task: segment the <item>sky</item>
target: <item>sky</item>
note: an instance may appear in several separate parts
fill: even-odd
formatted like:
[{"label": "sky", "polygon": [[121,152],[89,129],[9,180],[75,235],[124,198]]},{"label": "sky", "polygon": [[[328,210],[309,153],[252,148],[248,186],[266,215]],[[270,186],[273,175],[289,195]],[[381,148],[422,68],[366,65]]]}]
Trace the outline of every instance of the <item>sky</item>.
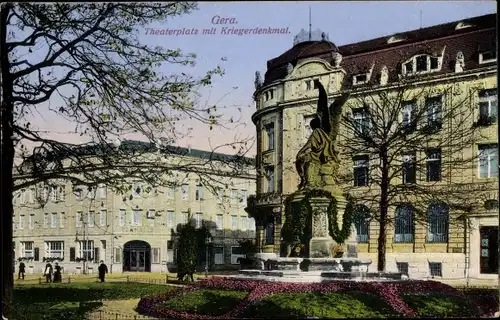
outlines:
[{"label": "sky", "polygon": [[[163,46],[170,49],[179,48],[186,52],[193,52],[197,54],[197,66],[190,69],[191,74],[200,76],[220,63],[227,73],[221,78],[216,79],[211,88],[203,91],[202,103],[225,105],[225,116],[232,116],[236,119],[240,119],[236,128],[226,129],[216,128],[212,131],[205,125],[190,123],[185,125],[194,127],[190,134],[177,143],[183,146],[205,150],[210,150],[216,146],[238,139],[255,136],[255,128],[251,120],[252,114],[256,111],[253,99],[255,70],[265,74],[267,61],[281,54],[293,46],[293,37],[303,29],[308,29],[309,19],[309,7],[311,8],[312,30],[318,29],[329,34],[329,39],[338,46],[457,20],[496,12],[496,1],[387,1],[301,2],[206,2],[199,4],[199,9],[190,14],[173,18],[165,22],[149,25],[153,29],[199,29],[197,35],[153,35],[150,30],[142,30],[140,37],[144,44]],[[290,34],[266,35],[235,35],[221,34],[222,27],[252,28],[259,27],[289,28]],[[45,116],[37,119],[39,129],[59,128],[57,132],[65,132],[66,129],[55,116]],[[53,132],[54,137],[75,142],[79,138]],[[203,28],[218,28],[214,35],[202,35]],[[160,71],[167,74],[176,71],[172,66],[163,66]],[[249,154],[254,156],[256,149],[255,144]],[[229,18],[225,25],[219,18]]]}]

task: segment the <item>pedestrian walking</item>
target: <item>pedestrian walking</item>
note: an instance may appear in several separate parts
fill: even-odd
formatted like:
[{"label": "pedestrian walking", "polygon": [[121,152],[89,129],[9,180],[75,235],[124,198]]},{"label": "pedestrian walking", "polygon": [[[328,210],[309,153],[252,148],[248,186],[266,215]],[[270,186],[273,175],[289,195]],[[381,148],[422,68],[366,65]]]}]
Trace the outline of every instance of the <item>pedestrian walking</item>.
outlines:
[{"label": "pedestrian walking", "polygon": [[46,279],[46,283],[51,283],[52,281],[53,268],[49,261],[45,267],[44,276],[45,274]]},{"label": "pedestrian walking", "polygon": [[21,277],[24,281],[25,277],[25,266],[24,262],[20,262],[19,267],[18,279],[21,279]]},{"label": "pedestrian walking", "polygon": [[101,260],[100,263],[101,263],[99,267],[98,268],[99,278],[103,283],[105,280],[105,274],[109,273],[108,272],[108,269],[106,265],[105,263],[104,265],[104,261]]}]

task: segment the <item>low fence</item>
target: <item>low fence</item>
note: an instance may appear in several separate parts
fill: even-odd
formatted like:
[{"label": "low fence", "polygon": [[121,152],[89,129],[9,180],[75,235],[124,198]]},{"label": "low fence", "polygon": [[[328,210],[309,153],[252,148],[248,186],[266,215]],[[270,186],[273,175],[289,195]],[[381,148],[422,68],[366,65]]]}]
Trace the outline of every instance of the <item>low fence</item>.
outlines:
[{"label": "low fence", "polygon": [[99,311],[93,312],[85,316],[85,320],[116,320],[125,319],[144,320],[159,319],[157,318],[150,317],[148,316],[138,315],[122,314],[114,312],[109,312],[101,310]]},{"label": "low fence", "polygon": [[[152,278],[145,278],[129,276],[117,277],[110,277],[105,279],[105,282],[131,282],[153,284],[161,285],[170,284],[185,284],[178,280],[176,276],[170,275],[165,275],[164,277]],[[100,279],[96,276],[68,276],[63,278],[59,284],[84,283],[91,283],[100,282]],[[37,277],[39,278],[27,279],[18,281],[16,284],[27,285],[42,284],[46,284],[47,282],[45,277]],[[202,276],[198,276],[193,279],[197,280],[202,279],[211,278],[215,277],[215,275],[206,275]]]}]

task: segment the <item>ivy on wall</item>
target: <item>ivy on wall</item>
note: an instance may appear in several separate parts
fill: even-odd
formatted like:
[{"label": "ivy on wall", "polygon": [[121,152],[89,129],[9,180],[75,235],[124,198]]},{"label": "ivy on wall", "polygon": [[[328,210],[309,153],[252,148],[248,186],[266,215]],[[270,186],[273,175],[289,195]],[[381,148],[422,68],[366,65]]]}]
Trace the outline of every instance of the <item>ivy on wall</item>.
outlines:
[{"label": "ivy on wall", "polygon": [[324,190],[313,189],[307,190],[302,200],[293,202],[294,194],[290,195],[284,200],[285,208],[285,222],[281,231],[282,236],[284,241],[290,243],[295,243],[299,242],[304,244],[308,243],[312,236],[312,217],[313,211],[310,203],[310,199],[316,197],[323,197],[330,200],[327,213],[329,224],[328,229],[330,235],[336,243],[343,244],[347,239],[351,232],[351,226],[353,222],[355,213],[353,199],[347,196],[347,204],[342,219],[342,229],[339,228],[337,214],[337,201],[330,193]]}]

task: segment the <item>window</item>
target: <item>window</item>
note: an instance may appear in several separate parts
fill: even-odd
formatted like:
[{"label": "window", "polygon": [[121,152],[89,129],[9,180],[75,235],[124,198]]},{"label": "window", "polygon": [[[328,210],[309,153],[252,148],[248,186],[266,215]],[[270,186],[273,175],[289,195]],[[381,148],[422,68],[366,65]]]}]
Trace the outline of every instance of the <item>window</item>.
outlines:
[{"label": "window", "polygon": [[231,192],[231,200],[232,202],[236,202],[238,191],[237,189],[232,189]]},{"label": "window", "polygon": [[427,241],[437,243],[446,243],[448,240],[448,222],[449,224],[448,215],[448,208],[446,204],[441,203],[437,204],[433,204],[429,205],[428,210],[428,234]]},{"label": "window", "polygon": [[198,200],[202,200],[204,199],[203,194],[203,187],[202,185],[198,185],[196,186],[195,199]]},{"label": "window", "polygon": [[242,231],[246,231],[248,228],[248,217],[246,216],[241,216],[241,229]]},{"label": "window", "polygon": [[172,241],[167,241],[167,262],[169,263],[173,263],[174,261],[174,242]]},{"label": "window", "polygon": [[217,215],[216,218],[216,227],[218,230],[222,230],[223,228],[223,215]]},{"label": "window", "polygon": [[267,221],[265,229],[265,244],[268,245],[274,244],[274,231],[275,233],[274,218],[271,216],[267,216]]},{"label": "window", "polygon": [[104,209],[100,210],[99,223],[100,226],[102,227],[106,227],[107,223],[107,210],[102,210]]},{"label": "window", "polygon": [[427,63],[427,56],[420,56],[416,57],[416,71],[418,72],[427,71],[428,68]]},{"label": "window", "polygon": [[270,99],[273,99],[274,97],[274,90],[272,89],[268,92],[270,92]]},{"label": "window", "polygon": [[78,241],[78,258],[82,258],[86,260],[87,261],[93,260],[94,256],[94,244],[93,240],[88,240],[84,241]]},{"label": "window", "polygon": [[182,200],[188,200],[189,196],[189,185],[185,184],[183,185],[182,186]]},{"label": "window", "polygon": [[45,244],[45,257],[48,258],[57,258],[61,259],[64,258],[64,242],[62,241],[46,241]]},{"label": "window", "polygon": [[179,218],[179,224],[183,225],[187,223],[188,221],[189,215],[188,217],[188,212],[181,212],[181,213],[178,218]]},{"label": "window", "polygon": [[494,177],[498,176],[498,159],[497,144],[489,144],[487,145],[479,145],[478,150],[479,148],[479,178],[487,178]]},{"label": "window", "polygon": [[56,201],[63,201],[61,202],[65,201],[65,185],[62,185],[57,187],[58,189],[57,197]]},{"label": "window", "polygon": [[24,204],[26,201],[26,189],[21,189],[20,192],[20,204]]},{"label": "window", "polygon": [[135,209],[134,211],[133,209],[132,221],[132,225],[135,226],[141,226],[142,224],[142,213],[140,209]]},{"label": "window", "polygon": [[78,228],[82,227],[83,221],[83,212],[79,211],[77,211],[75,217],[76,227]]},{"label": "window", "polygon": [[135,195],[140,195],[142,191],[142,188],[140,184],[136,183],[137,184],[134,184],[133,188]]},{"label": "window", "polygon": [[88,227],[94,227],[95,217],[95,212],[93,211],[89,211],[87,215],[87,223]]},{"label": "window", "polygon": [[64,224],[65,214],[64,212],[60,212],[59,217],[59,222],[60,222],[59,226],[60,228],[64,228]]},{"label": "window", "polygon": [[370,125],[370,120],[368,116],[368,112],[363,108],[361,108],[353,110],[353,126],[356,134],[359,133],[359,134],[363,134],[367,133]]},{"label": "window", "polygon": [[394,242],[399,243],[408,243],[413,242],[414,235],[413,212],[411,205],[407,204],[403,204],[396,208],[395,219],[395,233]]},{"label": "window", "polygon": [[484,202],[484,208],[488,210],[491,210],[498,209],[499,205],[499,201],[494,199],[489,199]]},{"label": "window", "polygon": [[488,90],[484,90],[479,93],[479,122],[482,124],[489,124],[493,123],[497,121],[497,89],[490,89]]},{"label": "window", "polygon": [[171,228],[175,227],[174,224],[175,223],[174,220],[174,211],[170,210],[168,210],[167,213],[167,222],[169,227]]},{"label": "window", "polygon": [[355,75],[353,78],[353,85],[365,84],[366,83],[368,79],[367,74],[358,74],[360,75]]},{"label": "window", "polygon": [[396,262],[398,272],[404,275],[408,276],[409,272],[409,266],[408,262]]},{"label": "window", "polygon": [[30,188],[28,191],[27,189],[28,193],[27,199],[28,203],[34,203],[34,198],[35,190],[34,188]]},{"label": "window", "polygon": [[414,57],[409,61],[403,64],[403,68],[402,72],[404,76],[406,74],[411,74],[415,72],[421,73],[435,71],[439,70],[440,66],[439,67],[440,57],[435,57],[428,55],[419,55]]},{"label": "window", "polygon": [[113,261],[115,263],[121,263],[121,259],[122,249],[120,248],[116,248],[116,247],[112,249],[114,250]]},{"label": "window", "polygon": [[402,173],[402,183],[405,184],[409,184],[416,183],[416,157],[414,153],[410,153],[403,156]]},{"label": "window", "polygon": [[107,196],[107,189],[106,185],[99,185],[98,190],[100,200],[101,199],[105,199]]},{"label": "window", "polygon": [[217,197],[219,202],[221,202],[223,198],[224,190],[221,188],[217,188]]},{"label": "window", "polygon": [[356,208],[356,213],[354,223],[356,228],[357,234],[357,242],[360,243],[364,243],[368,242],[369,238],[369,211],[367,207],[362,205],[358,205]]},{"label": "window", "polygon": [[354,186],[357,187],[364,186],[368,186],[368,174],[369,161],[368,156],[358,156],[353,159]]},{"label": "window", "polygon": [[402,103],[402,123],[403,129],[407,131],[411,131],[415,129],[416,127],[416,122],[413,114],[416,109],[416,101],[412,100],[413,101],[406,101]]},{"label": "window", "polygon": [[238,225],[237,216],[231,216],[231,230],[235,231],[236,230],[238,229]]},{"label": "window", "polygon": [[124,209],[120,209],[119,212],[119,225],[121,226],[125,226],[126,218],[126,210]]},{"label": "window", "polygon": [[28,218],[28,227],[31,231],[33,228],[34,214],[30,214]]},{"label": "window", "polygon": [[21,257],[28,258],[34,258],[34,242],[30,241],[26,242],[21,242]]},{"label": "window", "polygon": [[275,135],[274,132],[274,124],[270,124],[265,126],[265,129],[267,137],[267,151],[272,150],[274,150]]},{"label": "window", "polygon": [[245,258],[246,256],[246,254],[243,248],[239,246],[235,246],[231,247],[231,264],[238,264],[238,258]]},{"label": "window", "polygon": [[43,219],[43,226],[44,228],[48,228],[49,220],[49,214],[47,213],[45,213]]},{"label": "window", "polygon": [[94,187],[88,187],[88,191],[87,196],[89,199],[95,199],[96,197],[96,191]]},{"label": "window", "polygon": [[306,80],[305,82],[307,92],[308,91],[312,89],[311,80]]},{"label": "window", "polygon": [[160,262],[160,248],[152,248],[152,259],[151,263],[154,264],[159,264]]},{"label": "window", "polygon": [[441,150],[439,149],[428,149],[426,152],[427,160],[426,158],[427,174],[427,180],[428,182],[435,181],[441,181]]},{"label": "window", "polygon": [[20,215],[19,218],[19,229],[23,229],[24,227],[24,215]]},{"label": "window", "polygon": [[147,213],[147,218],[150,219],[154,219],[155,217],[156,212],[155,209],[149,209]]},{"label": "window", "polygon": [[57,215],[59,214],[55,213],[52,213],[51,216],[51,228],[56,228],[57,226]]},{"label": "window", "polygon": [[486,63],[495,62],[497,59],[496,51],[489,51],[487,52],[483,52],[479,54],[479,63],[482,64]]},{"label": "window", "polygon": [[195,216],[195,217],[196,226],[194,226],[198,229],[202,227],[202,223],[203,213],[197,212]]},{"label": "window", "polygon": [[255,219],[253,218],[248,218],[249,222],[249,230],[255,231],[256,229]]},{"label": "window", "polygon": [[167,196],[170,198],[174,198],[175,194],[175,188],[174,186],[170,186],[168,187]]},{"label": "window", "polygon": [[427,113],[428,125],[432,126],[436,126],[440,127],[442,123],[441,114],[442,116],[442,98],[443,97],[440,96],[436,97],[426,98],[425,103]]},{"label": "window", "polygon": [[269,99],[269,92],[265,92],[265,101],[268,101]]},{"label": "window", "polygon": [[241,190],[241,195],[240,202],[244,203],[245,205],[247,201],[247,190]]},{"label": "window", "polygon": [[83,191],[81,187],[76,187],[74,192],[75,194],[75,199],[80,201],[83,200]]},{"label": "window", "polygon": [[267,187],[267,192],[270,193],[274,192],[274,167],[271,166],[266,168]]},{"label": "window", "polygon": [[214,264],[217,265],[221,265],[225,264],[224,259],[224,247],[217,246],[217,247],[212,248],[214,249]]},{"label": "window", "polygon": [[431,278],[438,277],[442,277],[442,263],[430,262],[429,263],[429,270]]},{"label": "window", "polygon": [[51,186],[50,189],[50,201],[54,202],[58,201],[58,190],[57,186]]}]

